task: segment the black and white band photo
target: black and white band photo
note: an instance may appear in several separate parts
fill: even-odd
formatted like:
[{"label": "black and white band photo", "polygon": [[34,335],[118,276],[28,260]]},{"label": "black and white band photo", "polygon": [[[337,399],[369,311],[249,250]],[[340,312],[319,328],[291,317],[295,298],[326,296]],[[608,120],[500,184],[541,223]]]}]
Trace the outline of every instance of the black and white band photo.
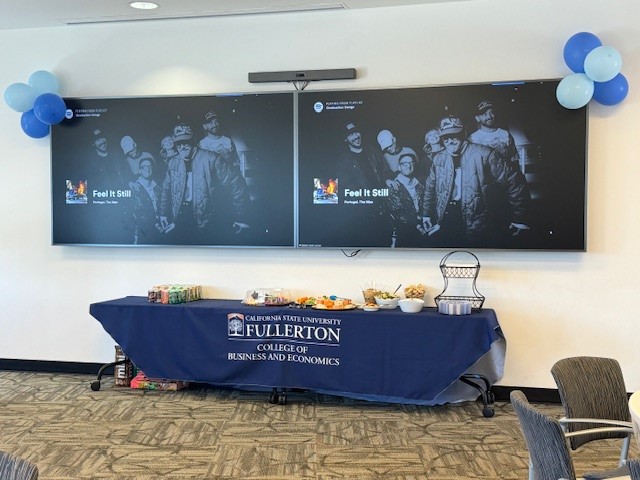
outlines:
[{"label": "black and white band photo", "polygon": [[205,97],[170,97],[119,99],[68,100],[68,119],[54,129],[52,137],[54,244],[149,245],[293,246],[293,103],[291,95],[272,94]]},{"label": "black and white band photo", "polygon": [[[586,110],[566,110],[555,99],[556,81],[532,82],[339,92],[303,92],[299,99],[299,245],[303,247],[378,248],[481,248],[581,250],[585,249]],[[336,184],[331,202],[313,202],[309,193],[322,179]]]}]

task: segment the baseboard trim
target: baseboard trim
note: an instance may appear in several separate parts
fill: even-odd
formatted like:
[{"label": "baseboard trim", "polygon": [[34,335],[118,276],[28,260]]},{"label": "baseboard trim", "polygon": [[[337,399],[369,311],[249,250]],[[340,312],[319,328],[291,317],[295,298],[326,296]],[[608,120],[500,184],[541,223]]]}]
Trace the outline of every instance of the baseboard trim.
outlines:
[{"label": "baseboard trim", "polygon": [[557,404],[561,403],[559,393],[557,389],[533,388],[529,387],[507,386],[498,385],[492,387],[492,388],[496,401],[503,401],[508,402],[509,400],[510,393],[515,390],[521,390],[526,396],[529,401],[535,403],[550,403]]},{"label": "baseboard trim", "polygon": [[[98,370],[104,365],[100,363],[68,362],[60,361],[27,360],[16,359],[0,359],[0,370],[24,371],[48,373],[97,374]],[[104,372],[105,375],[113,374],[113,366]]]},{"label": "baseboard trim", "polygon": [[[50,373],[92,374],[96,374],[103,364],[96,363],[32,360],[10,359],[0,359],[0,370],[24,371]],[[540,403],[560,403],[560,398],[557,389],[532,388],[528,387],[510,386],[497,385],[492,387],[496,401],[509,401],[509,396],[512,390],[521,390],[531,402]],[[113,375],[113,366],[103,372],[104,375]]]}]

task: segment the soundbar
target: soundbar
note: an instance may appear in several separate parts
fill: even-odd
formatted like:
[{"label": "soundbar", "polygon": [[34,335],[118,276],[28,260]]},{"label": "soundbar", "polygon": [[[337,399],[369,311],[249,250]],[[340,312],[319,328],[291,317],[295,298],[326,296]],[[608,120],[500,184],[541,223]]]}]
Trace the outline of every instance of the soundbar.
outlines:
[{"label": "soundbar", "polygon": [[356,68],[348,68],[346,69],[335,69],[313,70],[266,72],[250,72],[248,75],[248,82],[253,83],[282,82],[293,82],[297,81],[304,82],[326,80],[356,79]]}]

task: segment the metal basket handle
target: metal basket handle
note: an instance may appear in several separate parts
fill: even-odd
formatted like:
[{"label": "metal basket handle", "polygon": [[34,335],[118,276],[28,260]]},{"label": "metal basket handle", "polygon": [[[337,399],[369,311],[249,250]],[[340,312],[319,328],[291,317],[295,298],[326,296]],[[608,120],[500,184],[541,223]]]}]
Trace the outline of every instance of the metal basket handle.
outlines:
[{"label": "metal basket handle", "polygon": [[469,251],[464,251],[461,250],[457,251],[453,251],[449,253],[442,258],[440,263],[440,267],[446,266],[446,262],[452,255],[461,253],[465,253],[471,256],[475,259],[475,265],[476,267],[480,267],[480,263],[478,258],[476,255]]}]

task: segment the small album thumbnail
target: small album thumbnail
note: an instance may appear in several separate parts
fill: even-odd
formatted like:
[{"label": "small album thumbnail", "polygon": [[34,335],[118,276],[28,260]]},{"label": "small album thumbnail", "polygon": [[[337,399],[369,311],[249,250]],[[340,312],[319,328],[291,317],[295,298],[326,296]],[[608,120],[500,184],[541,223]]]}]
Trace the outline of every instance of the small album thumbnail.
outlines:
[{"label": "small album thumbnail", "polygon": [[314,178],[313,203],[316,204],[338,204],[339,199],[338,178],[325,180],[318,178]]},{"label": "small album thumbnail", "polygon": [[75,182],[71,180],[66,180],[66,186],[65,190],[66,200],[65,198],[66,204],[87,204],[87,180],[79,180]]}]

